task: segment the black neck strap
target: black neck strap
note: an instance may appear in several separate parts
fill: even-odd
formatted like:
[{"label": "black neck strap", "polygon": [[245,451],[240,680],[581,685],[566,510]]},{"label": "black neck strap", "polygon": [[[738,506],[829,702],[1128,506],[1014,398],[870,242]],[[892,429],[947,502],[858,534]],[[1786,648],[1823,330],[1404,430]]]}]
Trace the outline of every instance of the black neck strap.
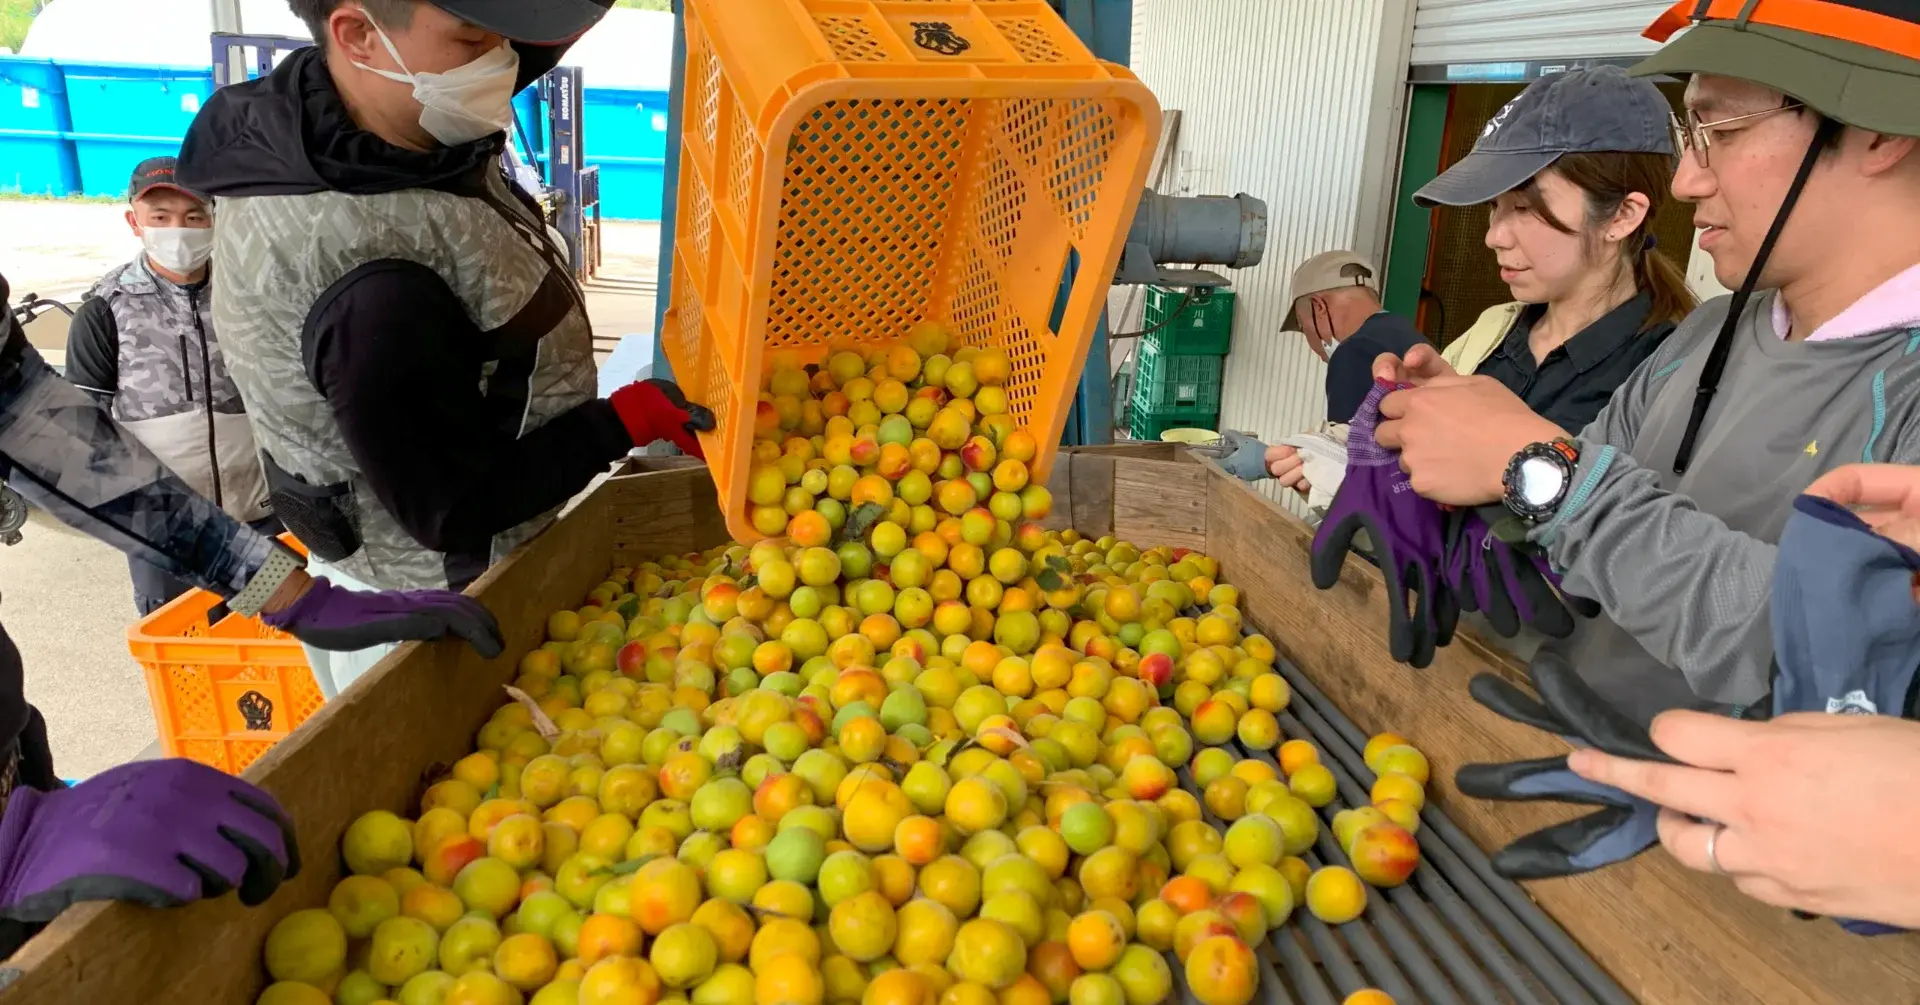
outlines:
[{"label": "black neck strap", "polygon": [[1721,379],[1732,347],[1734,333],[1753,293],[1760,276],[1822,151],[1842,126],[1838,121],[1823,117],[1800,167],[1742,285],[1732,297],[1725,320],[1703,367],[1688,423],[1674,459],[1673,470],[1676,475],[1684,474],[1688,468],[1697,438]]}]

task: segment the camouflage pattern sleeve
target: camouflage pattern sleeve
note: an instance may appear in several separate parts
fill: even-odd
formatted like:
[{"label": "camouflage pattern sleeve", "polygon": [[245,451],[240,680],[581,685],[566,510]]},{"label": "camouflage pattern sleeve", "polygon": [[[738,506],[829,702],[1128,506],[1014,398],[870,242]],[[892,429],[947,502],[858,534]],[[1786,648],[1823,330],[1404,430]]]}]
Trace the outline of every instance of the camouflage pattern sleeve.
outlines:
[{"label": "camouflage pattern sleeve", "polygon": [[110,418],[107,411],[81,390],[61,379],[29,344],[9,316],[0,316],[0,324],[12,330],[0,357],[0,470],[0,476],[26,500],[60,521],[190,583],[229,598],[240,591],[266,563],[274,542],[228,516],[210,501],[199,496]]}]

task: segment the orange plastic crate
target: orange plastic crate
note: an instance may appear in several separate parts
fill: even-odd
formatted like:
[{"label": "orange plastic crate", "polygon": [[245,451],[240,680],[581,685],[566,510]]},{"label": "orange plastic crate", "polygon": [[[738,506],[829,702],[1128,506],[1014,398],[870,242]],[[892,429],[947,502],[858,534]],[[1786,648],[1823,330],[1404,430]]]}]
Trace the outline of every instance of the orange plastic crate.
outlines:
[{"label": "orange plastic crate", "polygon": [[184,757],[236,775],[321,708],[324,702],[300,643],[254,619],[230,612],[217,623],[209,623],[209,614],[222,600],[215,594],[195,588],[130,627],[127,640],[134,659],[142,665],[164,755]]},{"label": "orange plastic crate", "polygon": [[[719,425],[701,439],[732,534],[742,542],[759,539],[747,517],[746,481],[765,355],[777,349],[817,362],[833,342],[890,343],[921,319],[941,321],[965,344],[1002,347],[1013,360],[1009,410],[1040,442],[1036,482],[1047,476],[1161,129],[1159,105],[1125,68],[1098,61],[1043,0],[688,0],[686,18],[687,61],[673,276],[662,346],[686,393],[714,410]],[[1056,324],[1055,302],[1069,265],[1078,268]]]}]

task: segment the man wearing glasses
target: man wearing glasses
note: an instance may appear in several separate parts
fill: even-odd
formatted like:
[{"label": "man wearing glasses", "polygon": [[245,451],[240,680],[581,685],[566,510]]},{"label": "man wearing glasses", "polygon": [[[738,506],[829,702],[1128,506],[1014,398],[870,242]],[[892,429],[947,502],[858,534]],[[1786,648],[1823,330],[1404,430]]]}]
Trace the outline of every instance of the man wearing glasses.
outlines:
[{"label": "man wearing glasses", "polygon": [[1719,280],[1738,293],[1701,305],[1617,392],[1594,423],[1570,439],[1491,378],[1456,376],[1428,349],[1379,360],[1374,375],[1419,385],[1384,399],[1378,441],[1397,451],[1417,493],[1454,506],[1503,503],[1563,578],[1566,593],[1596,601],[1604,613],[1543,650],[1563,658],[1603,697],[1642,723],[1665,709],[1692,708],[1740,714],[1768,696],[1773,655],[1767,608],[1779,537],[1799,493],[1830,469],[1858,462],[1920,463],[1920,139],[1920,5],[1869,0],[1682,0],[1647,33],[1658,40],[1692,27],[1635,71],[1688,77],[1685,119],[1677,120],[1674,195],[1690,203]]}]

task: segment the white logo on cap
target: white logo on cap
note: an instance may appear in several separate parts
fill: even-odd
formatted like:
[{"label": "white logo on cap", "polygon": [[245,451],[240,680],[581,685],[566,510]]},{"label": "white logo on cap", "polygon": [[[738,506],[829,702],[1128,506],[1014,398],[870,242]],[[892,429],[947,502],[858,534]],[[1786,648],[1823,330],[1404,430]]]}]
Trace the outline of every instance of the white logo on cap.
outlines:
[{"label": "white logo on cap", "polygon": [[1854,690],[1841,697],[1828,699],[1826,710],[1828,714],[1855,715],[1879,715],[1877,705],[1861,690]]},{"label": "white logo on cap", "polygon": [[1518,98],[1506,105],[1489,121],[1482,134],[1482,138],[1490,137],[1500,129],[1513,109],[1518,103]]}]

